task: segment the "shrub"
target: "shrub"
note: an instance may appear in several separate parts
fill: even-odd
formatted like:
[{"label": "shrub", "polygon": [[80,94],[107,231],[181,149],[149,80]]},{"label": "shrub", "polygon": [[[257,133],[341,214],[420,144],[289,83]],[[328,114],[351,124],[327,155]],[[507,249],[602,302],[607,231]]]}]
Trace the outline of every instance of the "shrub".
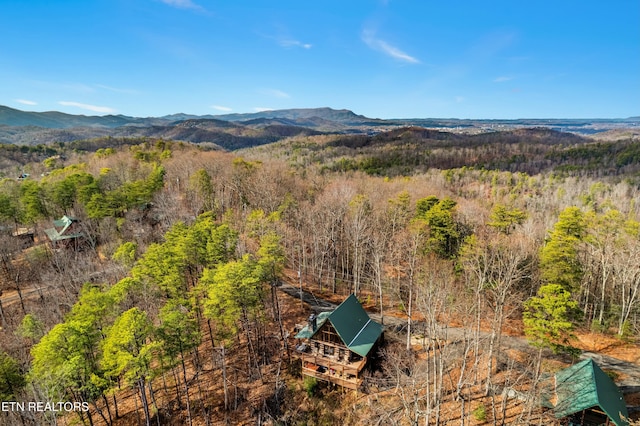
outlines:
[{"label": "shrub", "polygon": [[606,334],[608,333],[610,326],[610,321],[606,320],[602,323],[597,319],[593,319],[590,327],[591,331],[595,333]]},{"label": "shrub", "polygon": [[316,390],[318,385],[318,382],[316,378],[312,377],[305,377],[303,383],[303,387],[307,393],[308,396],[310,397],[314,396]]},{"label": "shrub", "polygon": [[479,405],[472,413],[475,419],[480,422],[485,422],[486,420],[486,407],[483,405]]}]

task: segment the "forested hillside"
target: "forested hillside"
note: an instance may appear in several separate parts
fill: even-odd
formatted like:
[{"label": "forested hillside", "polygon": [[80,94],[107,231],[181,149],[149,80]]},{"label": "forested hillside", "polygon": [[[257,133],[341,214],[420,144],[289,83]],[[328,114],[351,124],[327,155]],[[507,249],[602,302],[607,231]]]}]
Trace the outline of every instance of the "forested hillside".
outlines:
[{"label": "forested hillside", "polygon": [[[275,133],[279,142],[231,153],[185,142],[146,138],[107,138],[34,147],[0,146],[0,240],[0,401],[67,401],[89,410],[0,411],[0,424],[183,424],[202,425],[225,424],[557,424],[553,414],[538,404],[550,374],[575,361],[582,351],[600,351],[628,366],[640,364],[640,211],[638,143],[631,137],[601,142],[539,128],[467,136],[411,127],[370,135]],[[301,380],[292,329],[312,312],[310,306],[280,290],[292,286],[337,304],[352,292],[386,327],[385,343],[357,393]],[[75,245],[51,244],[45,231],[64,215],[74,219],[79,240]],[[607,372],[621,383],[637,377],[624,370]],[[33,243],[20,237],[31,230],[36,238]]]},{"label": "forested hillside", "polygon": [[406,127],[380,133],[376,135],[327,135],[288,139],[254,151],[267,152],[266,157],[277,156],[287,158],[292,166],[305,167],[309,164],[317,164],[328,170],[345,172],[359,170],[371,175],[384,176],[411,175],[433,168],[446,170],[465,167],[469,168],[521,172],[532,175],[550,172],[567,176],[587,175],[597,177],[621,175],[627,178],[637,177],[640,158],[637,133],[629,132],[614,139],[599,140],[543,128],[532,128],[479,133],[474,135],[453,133],[415,127]]}]

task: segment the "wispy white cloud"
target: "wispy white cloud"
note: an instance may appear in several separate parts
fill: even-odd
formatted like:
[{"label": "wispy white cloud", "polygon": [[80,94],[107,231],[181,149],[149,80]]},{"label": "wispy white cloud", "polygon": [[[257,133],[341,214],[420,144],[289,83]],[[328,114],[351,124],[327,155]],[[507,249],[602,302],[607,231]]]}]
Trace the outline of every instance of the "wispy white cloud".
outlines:
[{"label": "wispy white cloud", "polygon": [[286,38],[281,38],[277,40],[281,47],[299,47],[305,49],[310,49],[312,48],[312,44],[308,43],[304,43],[298,40]]},{"label": "wispy white cloud", "polygon": [[259,32],[257,33],[259,36],[269,40],[275,41],[279,46],[286,48],[295,48],[310,49],[314,46],[310,43],[304,42],[291,35],[289,30],[285,26],[275,24],[275,31],[267,33]]},{"label": "wispy white cloud", "polygon": [[262,93],[262,94],[278,98],[291,98],[291,96],[287,93],[281,90],[275,89],[263,89],[259,91]]},{"label": "wispy white cloud", "polygon": [[211,108],[219,111],[228,112],[232,111],[232,108],[224,106],[216,105],[211,105]]},{"label": "wispy white cloud", "polygon": [[462,96],[456,96],[455,99],[456,103],[462,103],[466,101],[466,98]]},{"label": "wispy white cloud", "polygon": [[508,76],[499,76],[493,80],[493,82],[498,83],[500,83],[512,80],[514,79],[514,77]]},{"label": "wispy white cloud", "polygon": [[63,89],[73,91],[79,93],[94,93],[96,92],[95,88],[87,84],[81,83],[63,83],[63,84],[59,86],[63,88]]},{"label": "wispy white cloud", "polygon": [[99,113],[114,113],[117,111],[114,109],[109,107],[86,104],[77,102],[69,101],[59,101],[58,104],[65,106],[75,107],[86,110]]},{"label": "wispy white cloud", "polygon": [[170,6],[182,9],[189,9],[202,11],[206,10],[203,7],[197,4],[190,0],[160,0],[161,2]]},{"label": "wispy white cloud", "polygon": [[32,106],[38,105],[38,103],[34,101],[22,99],[15,99],[15,101],[21,104]]},{"label": "wispy white cloud", "polygon": [[370,48],[380,52],[392,58],[403,62],[415,64],[420,63],[419,59],[406,53],[400,49],[377,37],[375,31],[371,29],[364,29],[361,35],[362,41]]},{"label": "wispy white cloud", "polygon": [[263,107],[255,107],[252,109],[256,112],[262,112],[269,111],[273,110],[273,108]]},{"label": "wispy white cloud", "polygon": [[113,92],[125,94],[136,94],[140,92],[136,91],[138,90],[117,88],[105,85],[100,84],[96,84],[95,86],[101,89],[107,90]]}]

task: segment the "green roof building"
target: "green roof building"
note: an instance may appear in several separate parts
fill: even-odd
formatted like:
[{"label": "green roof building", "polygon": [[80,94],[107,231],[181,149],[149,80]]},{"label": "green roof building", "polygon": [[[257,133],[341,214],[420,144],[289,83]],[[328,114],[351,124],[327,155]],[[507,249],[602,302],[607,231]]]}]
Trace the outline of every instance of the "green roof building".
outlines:
[{"label": "green roof building", "polygon": [[556,418],[569,418],[569,425],[605,425],[628,426],[628,414],[625,401],[622,394],[611,378],[591,359],[587,359],[558,372],[555,376],[555,395],[554,414]]},{"label": "green roof building", "polygon": [[45,232],[53,247],[63,246],[67,247],[72,246],[78,249],[80,240],[86,236],[83,232],[79,232],[77,224],[78,220],[65,215],[60,219],[53,220],[54,228],[45,229]]},{"label": "green roof building", "polygon": [[355,389],[361,384],[360,373],[366,364],[369,355],[382,336],[382,326],[371,319],[355,296],[352,294],[331,312],[322,312],[318,316],[312,315],[309,319],[309,323],[298,332],[295,337],[305,341],[297,347],[299,356],[303,363],[302,371],[304,375],[335,383],[348,388]]}]

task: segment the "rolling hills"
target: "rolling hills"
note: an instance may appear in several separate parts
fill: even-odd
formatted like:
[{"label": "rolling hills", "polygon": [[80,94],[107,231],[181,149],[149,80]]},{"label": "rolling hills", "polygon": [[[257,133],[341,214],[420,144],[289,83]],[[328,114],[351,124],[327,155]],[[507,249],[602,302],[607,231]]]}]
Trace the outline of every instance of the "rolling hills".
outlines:
[{"label": "rolling hills", "polygon": [[291,109],[267,111],[249,114],[206,115],[175,114],[159,117],[140,118],[121,115],[88,116],[67,114],[55,111],[41,112],[23,111],[0,105],[0,143],[24,145],[48,144],[54,142],[68,142],[103,137],[146,137],[177,140],[196,143],[211,143],[223,149],[232,150],[271,143],[286,137],[324,133],[373,135],[393,129],[411,126],[445,130],[456,133],[483,133],[521,128],[542,127],[555,130],[585,134],[624,129],[640,129],[640,119],[548,120],[533,119],[511,120],[407,119],[386,120],[369,118],[344,109],[320,108]]}]

